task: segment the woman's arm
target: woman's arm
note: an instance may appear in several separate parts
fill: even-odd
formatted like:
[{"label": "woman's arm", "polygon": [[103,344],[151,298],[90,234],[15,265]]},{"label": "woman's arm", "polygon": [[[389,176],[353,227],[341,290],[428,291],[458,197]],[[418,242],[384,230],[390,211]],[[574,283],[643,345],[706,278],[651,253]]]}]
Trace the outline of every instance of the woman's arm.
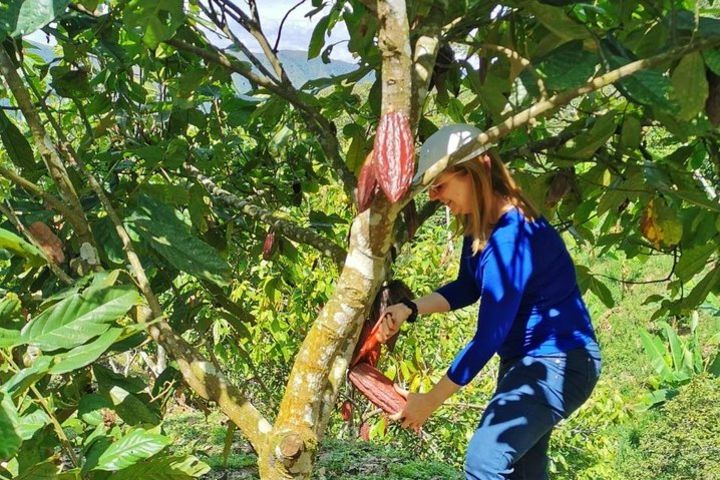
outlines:
[{"label": "woman's arm", "polygon": [[[417,305],[418,311],[418,315],[422,315],[434,313],[442,313],[450,310],[450,305],[444,297],[436,292],[433,292],[429,294],[412,301]],[[408,311],[408,315],[412,312],[406,307]]]}]

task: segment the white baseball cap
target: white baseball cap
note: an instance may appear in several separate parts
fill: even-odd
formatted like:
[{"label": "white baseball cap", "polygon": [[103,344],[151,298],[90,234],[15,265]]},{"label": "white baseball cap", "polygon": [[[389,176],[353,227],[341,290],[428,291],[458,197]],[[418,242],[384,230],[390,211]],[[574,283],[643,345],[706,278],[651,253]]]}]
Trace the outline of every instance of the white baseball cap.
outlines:
[{"label": "white baseball cap", "polygon": [[[477,128],[468,124],[451,124],[442,127],[430,136],[426,140],[420,148],[417,172],[413,180],[414,184],[424,183],[425,174],[432,168],[432,173],[436,173],[438,169],[443,170],[446,166],[446,160],[442,166],[438,162],[456,151],[461,147],[476,138],[483,132]],[[485,152],[490,147],[484,146],[475,150],[470,154],[461,159],[458,163],[469,160]]]}]

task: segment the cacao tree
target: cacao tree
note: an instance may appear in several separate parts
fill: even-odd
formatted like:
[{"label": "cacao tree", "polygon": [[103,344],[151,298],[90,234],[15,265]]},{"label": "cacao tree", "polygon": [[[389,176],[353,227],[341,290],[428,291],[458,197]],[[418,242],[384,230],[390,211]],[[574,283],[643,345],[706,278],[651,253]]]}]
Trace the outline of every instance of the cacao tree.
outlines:
[{"label": "cacao tree", "polygon": [[[718,99],[720,95],[720,21],[712,4],[690,0],[599,2],[516,0],[505,2],[407,0],[342,0],[304,5],[316,24],[306,57],[328,61],[335,44],[326,44],[327,32],[344,23],[350,36],[346,46],[358,62],[350,72],[293,83],[277,43],[263,28],[262,12],[272,2],[217,0],[6,0],[0,6],[0,141],[3,296],[0,306],[0,478],[195,478],[209,469],[194,457],[172,454],[161,426],[168,402],[179,396],[224,413],[256,451],[261,479],[310,478],[317,447],[336,408],[362,325],[381,284],[393,277],[393,262],[438,208],[421,193],[439,172],[482,146],[494,146],[546,217],[579,241],[613,254],[673,256],[666,297],[655,298],[656,316],[683,315],[720,290]],[[484,130],[478,138],[413,181],[415,148],[443,123],[469,122]],[[581,264],[577,270],[581,287],[613,306],[603,273]],[[23,36],[40,30],[49,46],[39,46]],[[252,46],[240,38],[240,30],[254,38]],[[250,90],[238,91],[241,77]]]}]

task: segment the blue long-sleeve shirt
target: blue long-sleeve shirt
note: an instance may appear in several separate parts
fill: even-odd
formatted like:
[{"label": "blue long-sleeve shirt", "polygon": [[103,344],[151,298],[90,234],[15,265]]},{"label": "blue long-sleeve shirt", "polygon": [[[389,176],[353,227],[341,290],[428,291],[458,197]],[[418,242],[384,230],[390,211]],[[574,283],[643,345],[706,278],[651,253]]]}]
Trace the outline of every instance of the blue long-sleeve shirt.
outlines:
[{"label": "blue long-sleeve shirt", "polygon": [[498,353],[502,359],[527,355],[536,356],[561,354],[572,349],[591,346],[596,349],[597,345],[589,314],[580,294],[572,260],[558,232],[542,217],[530,222],[514,207],[502,215],[495,226],[484,249],[473,256],[471,248],[472,240],[469,236],[464,237],[458,279],[436,290],[449,302],[451,310],[462,308],[480,300],[476,333],[464,349],[459,352],[447,373],[450,380],[459,385],[465,385],[471,381],[494,354]]}]

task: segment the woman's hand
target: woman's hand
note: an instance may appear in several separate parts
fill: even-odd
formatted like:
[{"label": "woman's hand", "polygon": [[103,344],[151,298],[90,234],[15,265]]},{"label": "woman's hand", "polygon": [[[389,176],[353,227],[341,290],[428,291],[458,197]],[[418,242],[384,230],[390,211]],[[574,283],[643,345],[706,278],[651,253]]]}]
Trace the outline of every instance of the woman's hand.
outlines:
[{"label": "woman's hand", "polygon": [[403,303],[399,303],[388,306],[382,314],[383,316],[377,335],[378,340],[382,343],[386,343],[391,338],[399,331],[401,326],[413,311]]},{"label": "woman's hand", "polygon": [[438,406],[430,394],[426,393],[411,393],[394,384],[395,390],[407,400],[405,408],[401,411],[387,417],[392,420],[400,422],[403,428],[409,428],[419,433],[422,426],[425,422]]}]

